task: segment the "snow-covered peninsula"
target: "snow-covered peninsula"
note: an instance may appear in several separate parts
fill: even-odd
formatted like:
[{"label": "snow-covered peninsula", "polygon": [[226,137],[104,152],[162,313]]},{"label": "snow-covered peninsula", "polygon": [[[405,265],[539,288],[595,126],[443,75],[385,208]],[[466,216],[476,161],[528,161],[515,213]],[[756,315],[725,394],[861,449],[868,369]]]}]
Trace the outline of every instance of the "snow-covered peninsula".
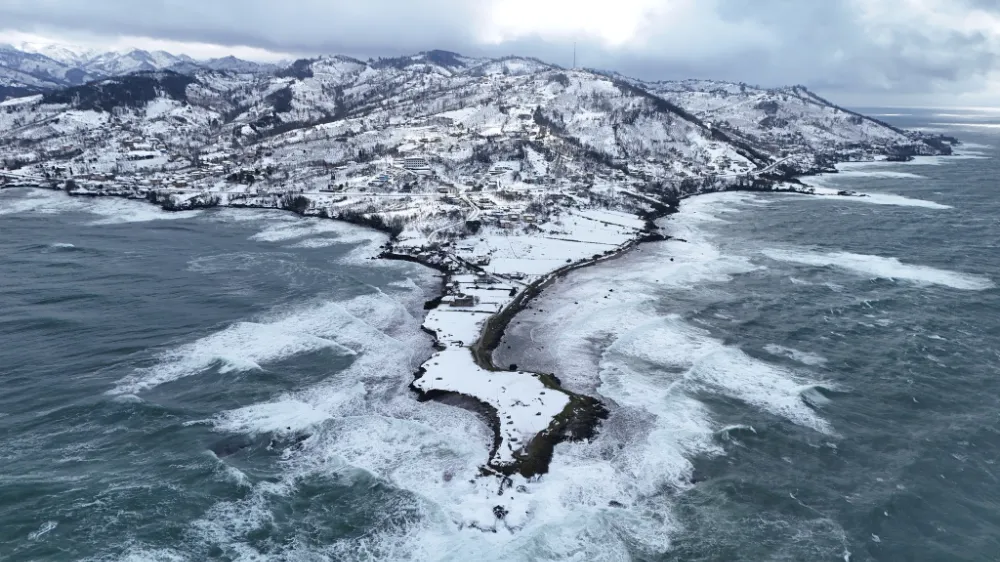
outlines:
[{"label": "snow-covered peninsula", "polygon": [[213,69],[202,66],[134,73],[0,101],[0,186],[57,188],[72,196],[114,196],[145,200],[171,211],[220,206],[272,208],[370,226],[392,235],[380,257],[421,262],[442,272],[442,296],[428,303],[423,328],[434,337],[435,349],[411,384],[420,398],[440,400],[478,411],[495,432],[492,450],[484,452],[480,487],[486,512],[468,522],[476,527],[517,526],[525,508],[517,499],[525,484],[546,473],[558,442],[592,438],[607,410],[596,398],[570,392],[559,385],[559,373],[533,373],[493,363],[493,354],[508,323],[550,282],[574,269],[616,257],[642,241],[662,239],[654,220],[673,211],[682,197],[727,190],[816,190],[797,184],[796,176],[833,171],[837,162],[950,154],[954,139],[902,130],[835,105],[800,86],[774,89],[712,81],[647,82],[592,70],[566,69],[529,58],[475,59],[440,50],[407,57],[365,61],[340,56],[298,61],[287,68],[244,67]]}]

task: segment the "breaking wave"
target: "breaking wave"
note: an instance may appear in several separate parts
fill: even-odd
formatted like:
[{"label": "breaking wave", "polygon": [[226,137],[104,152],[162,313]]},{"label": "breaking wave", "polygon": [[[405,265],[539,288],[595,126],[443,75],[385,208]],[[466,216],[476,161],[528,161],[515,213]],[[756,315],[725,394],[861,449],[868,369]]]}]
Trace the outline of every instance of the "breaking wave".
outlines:
[{"label": "breaking wave", "polygon": [[[265,229],[252,236],[252,240],[264,242],[286,242],[306,238],[311,239],[299,243],[298,247],[320,247],[312,245],[302,245],[312,240],[314,244],[334,240],[338,243],[356,243],[367,242],[380,235],[372,231],[339,221],[328,219],[291,217],[292,220],[280,220],[268,225]],[[322,238],[310,238],[318,235]]]},{"label": "breaking wave", "polygon": [[885,170],[848,170],[838,172],[837,177],[854,178],[898,179],[925,179],[925,177],[914,173]]},{"label": "breaking wave", "polygon": [[823,356],[814,353],[801,351],[796,349],[775,344],[769,344],[763,347],[769,353],[776,356],[786,357],[802,364],[810,366],[820,366],[826,364],[827,360]]},{"label": "breaking wave", "polygon": [[902,279],[924,285],[941,285],[961,290],[980,291],[995,287],[994,282],[985,276],[951,271],[925,266],[904,264],[895,258],[887,258],[878,256],[839,252],[826,253],[775,249],[761,252],[773,260],[819,267],[835,267],[855,273],[886,279]]},{"label": "breaking wave", "polygon": [[0,215],[25,213],[42,214],[59,214],[73,212],[92,214],[101,217],[86,223],[90,226],[112,225],[192,218],[201,214],[201,210],[174,212],[168,212],[146,202],[115,197],[72,197],[60,191],[40,189],[18,190],[16,194],[3,196],[0,200]]},{"label": "breaking wave", "polygon": [[356,320],[347,307],[338,303],[326,303],[253,322],[239,322],[187,344],[160,354],[153,366],[139,369],[120,381],[111,392],[115,394],[135,394],[175,380],[204,373],[215,367],[221,373],[262,369],[264,365],[297,355],[327,349],[343,355],[354,356],[357,342],[349,336],[351,324]]},{"label": "breaking wave", "polygon": [[[916,207],[943,210],[953,208],[950,206],[931,201],[912,198],[890,193],[866,192],[858,192],[854,191],[854,195],[844,196],[840,195],[842,188],[829,187],[831,181],[837,180],[837,175],[813,177],[808,180],[816,195],[840,202],[853,202],[883,205],[910,207]],[[845,176],[846,172],[838,175]]]}]

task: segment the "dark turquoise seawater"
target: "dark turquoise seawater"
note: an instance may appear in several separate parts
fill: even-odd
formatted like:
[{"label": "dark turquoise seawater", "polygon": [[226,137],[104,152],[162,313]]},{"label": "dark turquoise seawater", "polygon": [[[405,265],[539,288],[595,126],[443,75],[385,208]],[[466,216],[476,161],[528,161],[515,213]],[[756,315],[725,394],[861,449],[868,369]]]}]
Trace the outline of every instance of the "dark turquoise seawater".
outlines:
[{"label": "dark turquoise seawater", "polygon": [[62,193],[13,190],[0,195],[0,560],[916,560],[996,560],[1000,553],[1000,289],[999,129],[978,126],[1000,122],[988,114],[970,113],[966,119],[900,110],[884,118],[902,125],[943,128],[969,142],[960,158],[856,168],[821,183],[873,194],[869,201],[758,194],[729,194],[693,199],[663,225],[684,240],[649,245],[622,259],[578,272],[545,293],[511,328],[499,360],[556,372],[569,387],[602,396],[613,413],[594,442],[560,445],[550,474],[531,489],[532,520],[524,529],[487,534],[461,525],[492,505],[466,485],[485,458],[490,433],[473,414],[443,405],[417,403],[407,386],[417,365],[431,353],[429,338],[419,330],[423,303],[438,287],[433,273],[411,264],[368,260],[383,239],[362,229],[275,213],[230,210],[168,215],[142,203],[67,198]]}]

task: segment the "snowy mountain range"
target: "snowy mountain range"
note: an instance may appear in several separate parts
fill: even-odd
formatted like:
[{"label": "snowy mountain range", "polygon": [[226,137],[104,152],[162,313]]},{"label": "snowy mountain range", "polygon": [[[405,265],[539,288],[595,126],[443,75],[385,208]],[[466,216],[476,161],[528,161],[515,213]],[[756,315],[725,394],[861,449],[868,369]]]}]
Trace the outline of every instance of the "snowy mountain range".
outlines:
[{"label": "snowy mountain range", "polygon": [[182,71],[190,72],[203,68],[249,72],[274,70],[274,66],[246,61],[232,57],[199,61],[185,55],[176,55],[163,51],[132,50],[103,52],[77,47],[52,44],[22,43],[18,45],[0,44],[0,100],[17,95],[36,93],[68,86],[80,85],[89,81],[141,71],[153,71],[175,68]]}]

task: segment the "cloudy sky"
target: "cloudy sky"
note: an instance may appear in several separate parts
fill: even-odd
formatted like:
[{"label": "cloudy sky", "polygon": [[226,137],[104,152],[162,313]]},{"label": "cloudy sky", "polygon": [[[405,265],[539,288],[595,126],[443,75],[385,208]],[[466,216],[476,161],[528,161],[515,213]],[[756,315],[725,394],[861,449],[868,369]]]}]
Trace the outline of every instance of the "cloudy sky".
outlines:
[{"label": "cloudy sky", "polygon": [[803,84],[845,103],[862,104],[1000,106],[1000,0],[141,0],[0,0],[0,42],[39,41],[65,42],[92,48],[159,48],[203,58],[231,54],[262,61],[335,52],[362,57],[391,56],[438,48],[474,55],[526,54],[570,66],[574,42],[578,43],[579,65],[614,70],[642,78],[719,78],[765,85]]}]

